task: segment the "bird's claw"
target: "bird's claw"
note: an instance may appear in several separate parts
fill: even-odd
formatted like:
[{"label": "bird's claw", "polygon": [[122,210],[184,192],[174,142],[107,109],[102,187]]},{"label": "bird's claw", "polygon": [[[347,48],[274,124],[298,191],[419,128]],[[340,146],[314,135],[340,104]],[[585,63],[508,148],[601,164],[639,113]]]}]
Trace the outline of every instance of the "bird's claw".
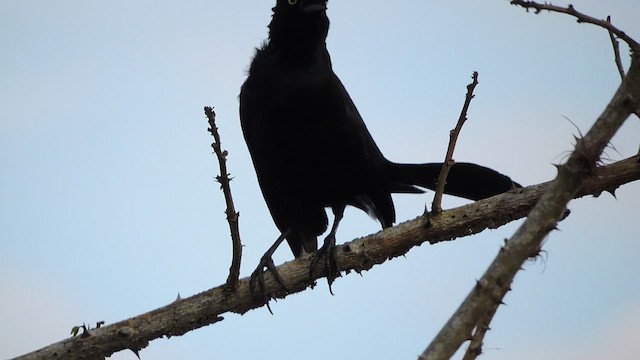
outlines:
[{"label": "bird's claw", "polygon": [[323,262],[324,268],[327,278],[330,293],[333,295],[332,287],[331,286],[335,279],[341,275],[337,264],[336,247],[335,242],[336,244],[335,236],[329,235],[325,240],[323,245],[316,253],[311,262],[310,269],[310,277],[313,281],[313,274],[319,262]]},{"label": "bird's claw", "polygon": [[270,254],[266,252],[261,259],[257,267],[251,275],[249,284],[250,292],[254,297],[256,294],[256,285],[260,288],[259,290],[262,295],[270,313],[273,314],[269,304],[269,301],[273,298],[271,293],[267,291],[264,275],[267,271],[271,273],[278,284],[283,288],[286,293],[288,290],[274,263]]}]

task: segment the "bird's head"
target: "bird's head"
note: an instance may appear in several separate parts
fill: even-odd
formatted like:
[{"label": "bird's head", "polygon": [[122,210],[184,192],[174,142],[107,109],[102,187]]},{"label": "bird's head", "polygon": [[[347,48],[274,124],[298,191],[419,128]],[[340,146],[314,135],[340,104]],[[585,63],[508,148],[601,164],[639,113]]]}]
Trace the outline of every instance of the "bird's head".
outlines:
[{"label": "bird's head", "polygon": [[324,12],[327,8],[327,0],[277,0],[277,4],[273,9],[274,13],[280,12],[289,14],[290,16],[294,16],[311,15]]},{"label": "bird's head", "polygon": [[269,26],[270,32],[270,40],[275,41],[311,42],[318,41],[324,41],[328,33],[329,21],[326,14],[327,6],[327,0],[277,0],[276,6],[273,9],[273,17]]}]

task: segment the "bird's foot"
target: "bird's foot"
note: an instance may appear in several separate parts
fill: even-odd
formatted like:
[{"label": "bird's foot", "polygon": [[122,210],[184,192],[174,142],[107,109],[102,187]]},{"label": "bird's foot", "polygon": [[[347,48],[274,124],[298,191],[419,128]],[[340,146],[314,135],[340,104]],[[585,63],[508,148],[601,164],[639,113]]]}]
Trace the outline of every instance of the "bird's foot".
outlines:
[{"label": "bird's foot", "polygon": [[336,240],[334,235],[330,234],[325,240],[323,245],[316,253],[311,262],[310,269],[310,276],[313,281],[313,272],[321,261],[323,263],[327,278],[330,293],[333,295],[331,286],[335,279],[341,275],[337,265],[336,248]]},{"label": "bird's foot", "polygon": [[270,272],[275,280],[282,288],[285,292],[289,292],[273,261],[272,256],[275,251],[284,238],[285,234],[282,234],[274,244],[262,257],[257,267],[251,275],[250,278],[249,286],[251,294],[255,296],[257,291],[256,287],[259,287],[259,291],[262,295],[269,311],[272,315],[273,313],[269,305],[269,301],[273,298],[272,293],[267,290],[267,288],[264,277],[265,273]]}]

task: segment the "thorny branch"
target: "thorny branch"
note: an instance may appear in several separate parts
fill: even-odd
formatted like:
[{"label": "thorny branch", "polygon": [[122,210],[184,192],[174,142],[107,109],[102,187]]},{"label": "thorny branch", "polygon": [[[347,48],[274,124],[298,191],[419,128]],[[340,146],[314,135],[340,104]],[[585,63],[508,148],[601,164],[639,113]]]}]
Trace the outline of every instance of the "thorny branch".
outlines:
[{"label": "thorny branch", "polygon": [[[244,278],[239,281],[236,292],[230,292],[222,285],[187,298],[179,299],[161,308],[97,329],[90,329],[86,337],[73,337],[17,358],[21,360],[42,359],[100,359],[121,350],[130,349],[136,352],[144,348],[154,339],[182,335],[188,332],[223,320],[222,315],[229,312],[241,314],[253,309],[265,306],[268,299],[250,293],[249,278]],[[543,183],[503,194],[460,207],[444,211],[431,221],[431,226],[427,229],[423,228],[424,216],[397,225],[379,232],[338,246],[336,252],[339,268],[348,271],[362,272],[396,257],[404,255],[412,248],[427,242],[432,244],[478,233],[488,228],[497,228],[509,222],[526,216],[551,183]],[[609,165],[594,169],[593,175],[584,182],[581,190],[575,196],[598,195],[605,191],[612,192],[623,184],[640,180],[640,154],[631,158]],[[309,280],[309,267],[312,254],[277,266],[277,270],[289,292],[284,292],[282,287],[270,273],[265,274],[265,290],[278,298],[306,290],[316,280],[327,275],[321,266],[313,274],[313,280]]]},{"label": "thorny branch", "polygon": [[629,100],[631,81],[637,82],[633,94],[640,95],[640,68],[633,62],[632,67],[612,102],[584,138],[578,139],[576,148],[566,164],[560,167],[558,175],[550,188],[543,196],[516,233],[505,245],[480,280],[457,310],[423,353],[419,359],[449,359],[466,340],[470,338],[474,329],[478,327],[484,313],[501,302],[510,288],[513,278],[527,259],[538,254],[543,240],[550,231],[555,229],[556,223],[561,217],[569,201],[587,176],[592,173],[602,151],[615,132],[631,113],[630,108],[622,105]]},{"label": "thorny branch", "polygon": [[640,65],[638,61],[637,43],[612,25],[609,20],[602,22],[578,12],[571,6],[562,8],[547,4],[542,5],[533,2],[515,0],[510,3],[520,5],[526,8],[534,7],[537,13],[544,10],[563,12],[577,17],[579,22],[589,22],[602,27],[624,39],[633,50],[630,69],[616,93],[602,114],[584,137],[578,139],[574,151],[566,163],[558,168],[558,175],[519,229],[505,244],[487,270],[456,311],[418,359],[449,359],[466,340],[472,340],[464,359],[472,360],[482,352],[481,343],[491,319],[507,293],[511,288],[512,281],[526,259],[538,255],[541,250],[542,242],[548,233],[556,228],[557,223],[564,213],[567,204],[593,172],[603,151],[615,133],[630,115],[638,112],[640,105]]},{"label": "thorny branch", "polygon": [[472,82],[467,87],[467,91],[464,104],[460,116],[454,129],[450,131],[450,138],[446,156],[437,181],[437,186],[432,204],[432,213],[437,214],[442,212],[441,204],[447,177],[451,168],[455,163],[453,159],[453,154],[457,141],[461,129],[467,119],[467,114],[471,101],[474,97],[473,92],[478,83],[478,73],[474,71],[472,75]]},{"label": "thorny branch", "polygon": [[214,141],[211,145],[217,157],[221,174],[215,178],[220,184],[224,194],[226,205],[226,214],[229,225],[232,242],[232,262],[226,284],[228,290],[233,292],[237,288],[240,270],[242,251],[242,247],[239,230],[239,213],[236,212],[230,187],[230,180],[226,165],[226,158],[228,154],[226,150],[222,150],[220,138],[215,121],[215,113],[212,107],[205,106],[204,111],[209,123],[209,127],[208,131],[212,134]]},{"label": "thorny branch", "polygon": [[549,3],[540,4],[534,1],[512,0],[511,4],[520,6],[528,10],[531,9],[535,9],[535,13],[538,14],[544,10],[554,12],[567,14],[575,17],[579,23],[589,23],[603,28],[609,31],[628,44],[632,51],[637,53],[640,49],[640,45],[632,38],[606,20],[602,20],[589,16],[578,11],[571,4],[566,7],[555,6]]}]

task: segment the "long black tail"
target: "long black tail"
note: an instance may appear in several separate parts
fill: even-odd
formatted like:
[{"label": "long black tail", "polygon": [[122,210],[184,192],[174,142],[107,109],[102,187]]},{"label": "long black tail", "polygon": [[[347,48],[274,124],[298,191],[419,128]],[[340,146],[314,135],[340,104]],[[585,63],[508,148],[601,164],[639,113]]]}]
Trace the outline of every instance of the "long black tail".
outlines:
[{"label": "long black tail", "polygon": [[[489,168],[471,163],[455,163],[448,174],[444,193],[473,200],[478,200],[490,197],[507,191],[515,187],[523,187],[509,177]],[[413,186],[435,190],[442,163],[410,164],[404,164],[390,163],[389,177],[392,183],[392,192],[403,193],[420,191]]]}]

